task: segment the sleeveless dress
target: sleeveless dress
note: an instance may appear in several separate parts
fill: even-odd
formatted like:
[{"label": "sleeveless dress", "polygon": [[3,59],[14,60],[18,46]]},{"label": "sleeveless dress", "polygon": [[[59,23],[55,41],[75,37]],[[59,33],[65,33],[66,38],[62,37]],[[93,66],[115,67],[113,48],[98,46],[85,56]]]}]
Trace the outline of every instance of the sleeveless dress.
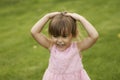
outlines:
[{"label": "sleeveless dress", "polygon": [[82,60],[76,44],[75,41],[73,44],[72,42],[69,48],[68,48],[62,52],[58,51],[55,45],[54,44],[50,51],[50,56],[48,68],[46,70],[42,80],[90,80],[90,79],[87,73],[83,67],[82,62]]}]

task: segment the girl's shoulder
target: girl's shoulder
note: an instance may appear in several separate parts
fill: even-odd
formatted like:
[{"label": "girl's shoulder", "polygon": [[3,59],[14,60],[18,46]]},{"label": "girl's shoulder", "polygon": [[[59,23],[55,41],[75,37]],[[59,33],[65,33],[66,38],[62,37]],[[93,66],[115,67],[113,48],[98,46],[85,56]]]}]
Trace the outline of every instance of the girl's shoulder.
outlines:
[{"label": "girl's shoulder", "polygon": [[49,52],[53,47],[54,45],[52,41],[51,42],[48,49],[49,49]]},{"label": "girl's shoulder", "polygon": [[53,45],[54,45],[52,40],[49,38],[49,47],[47,49],[50,51],[52,49]]},{"label": "girl's shoulder", "polygon": [[72,44],[72,46],[78,50],[79,51],[80,51],[78,47],[78,42],[76,41],[75,40]]},{"label": "girl's shoulder", "polygon": [[82,55],[81,52],[82,52],[80,48],[79,50],[78,43],[80,42],[77,41],[73,42],[73,47],[76,49],[82,59]]}]

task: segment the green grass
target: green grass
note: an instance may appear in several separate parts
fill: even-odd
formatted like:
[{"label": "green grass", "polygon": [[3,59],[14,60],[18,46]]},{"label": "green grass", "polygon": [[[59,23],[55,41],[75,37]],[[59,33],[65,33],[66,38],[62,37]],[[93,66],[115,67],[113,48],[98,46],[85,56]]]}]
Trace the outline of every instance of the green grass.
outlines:
[{"label": "green grass", "polygon": [[[66,0],[1,0],[0,3],[0,80],[41,80],[45,70],[47,68],[49,56],[49,52],[45,49],[40,46],[39,45],[32,37],[30,34],[30,30],[32,27],[36,22],[38,20],[44,15],[49,12],[58,11],[66,11],[75,12],[80,14],[87,18],[95,27],[98,31],[100,36],[96,44],[91,48],[84,52],[83,53],[83,63],[85,68],[92,80],[119,80],[120,78],[120,67],[119,69],[120,63],[120,37],[118,37],[118,33],[120,36],[120,14],[119,16],[120,12],[119,10],[120,6],[120,1],[118,0]],[[44,30],[44,33],[47,33],[46,30]],[[35,49],[34,46],[38,46]]]}]

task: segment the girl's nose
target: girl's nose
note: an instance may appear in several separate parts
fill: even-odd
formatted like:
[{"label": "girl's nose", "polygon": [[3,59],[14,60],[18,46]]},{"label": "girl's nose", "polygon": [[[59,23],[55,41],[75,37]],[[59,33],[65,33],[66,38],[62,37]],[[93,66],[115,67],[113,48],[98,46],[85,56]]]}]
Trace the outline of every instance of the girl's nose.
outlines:
[{"label": "girl's nose", "polygon": [[57,44],[60,45],[64,45],[64,43],[60,37],[57,41]]},{"label": "girl's nose", "polygon": [[57,40],[58,42],[62,42],[62,38],[60,36]]}]

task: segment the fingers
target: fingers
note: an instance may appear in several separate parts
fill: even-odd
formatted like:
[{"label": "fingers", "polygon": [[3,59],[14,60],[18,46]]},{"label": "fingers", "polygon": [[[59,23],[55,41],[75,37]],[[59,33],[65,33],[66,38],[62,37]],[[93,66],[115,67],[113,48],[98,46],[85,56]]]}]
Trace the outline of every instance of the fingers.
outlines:
[{"label": "fingers", "polygon": [[50,19],[57,15],[61,13],[62,12],[53,12],[48,14]]},{"label": "fingers", "polygon": [[63,15],[66,15],[68,13],[65,11],[60,13]]},{"label": "fingers", "polygon": [[64,15],[69,16],[73,18],[76,19],[76,17],[75,13],[67,13]]},{"label": "fingers", "polygon": [[51,19],[55,16],[59,14],[66,16],[69,16],[75,19],[76,20],[78,20],[80,15],[76,13],[72,13],[64,11],[65,12],[55,12],[49,13],[49,19]]},{"label": "fingers", "polygon": [[52,12],[48,14],[50,19],[59,14],[66,16],[70,16],[68,12],[64,11],[65,12]]},{"label": "fingers", "polygon": [[76,13],[67,13],[64,15],[69,16],[75,19],[75,20],[79,20],[81,16],[82,15],[80,15]]}]

